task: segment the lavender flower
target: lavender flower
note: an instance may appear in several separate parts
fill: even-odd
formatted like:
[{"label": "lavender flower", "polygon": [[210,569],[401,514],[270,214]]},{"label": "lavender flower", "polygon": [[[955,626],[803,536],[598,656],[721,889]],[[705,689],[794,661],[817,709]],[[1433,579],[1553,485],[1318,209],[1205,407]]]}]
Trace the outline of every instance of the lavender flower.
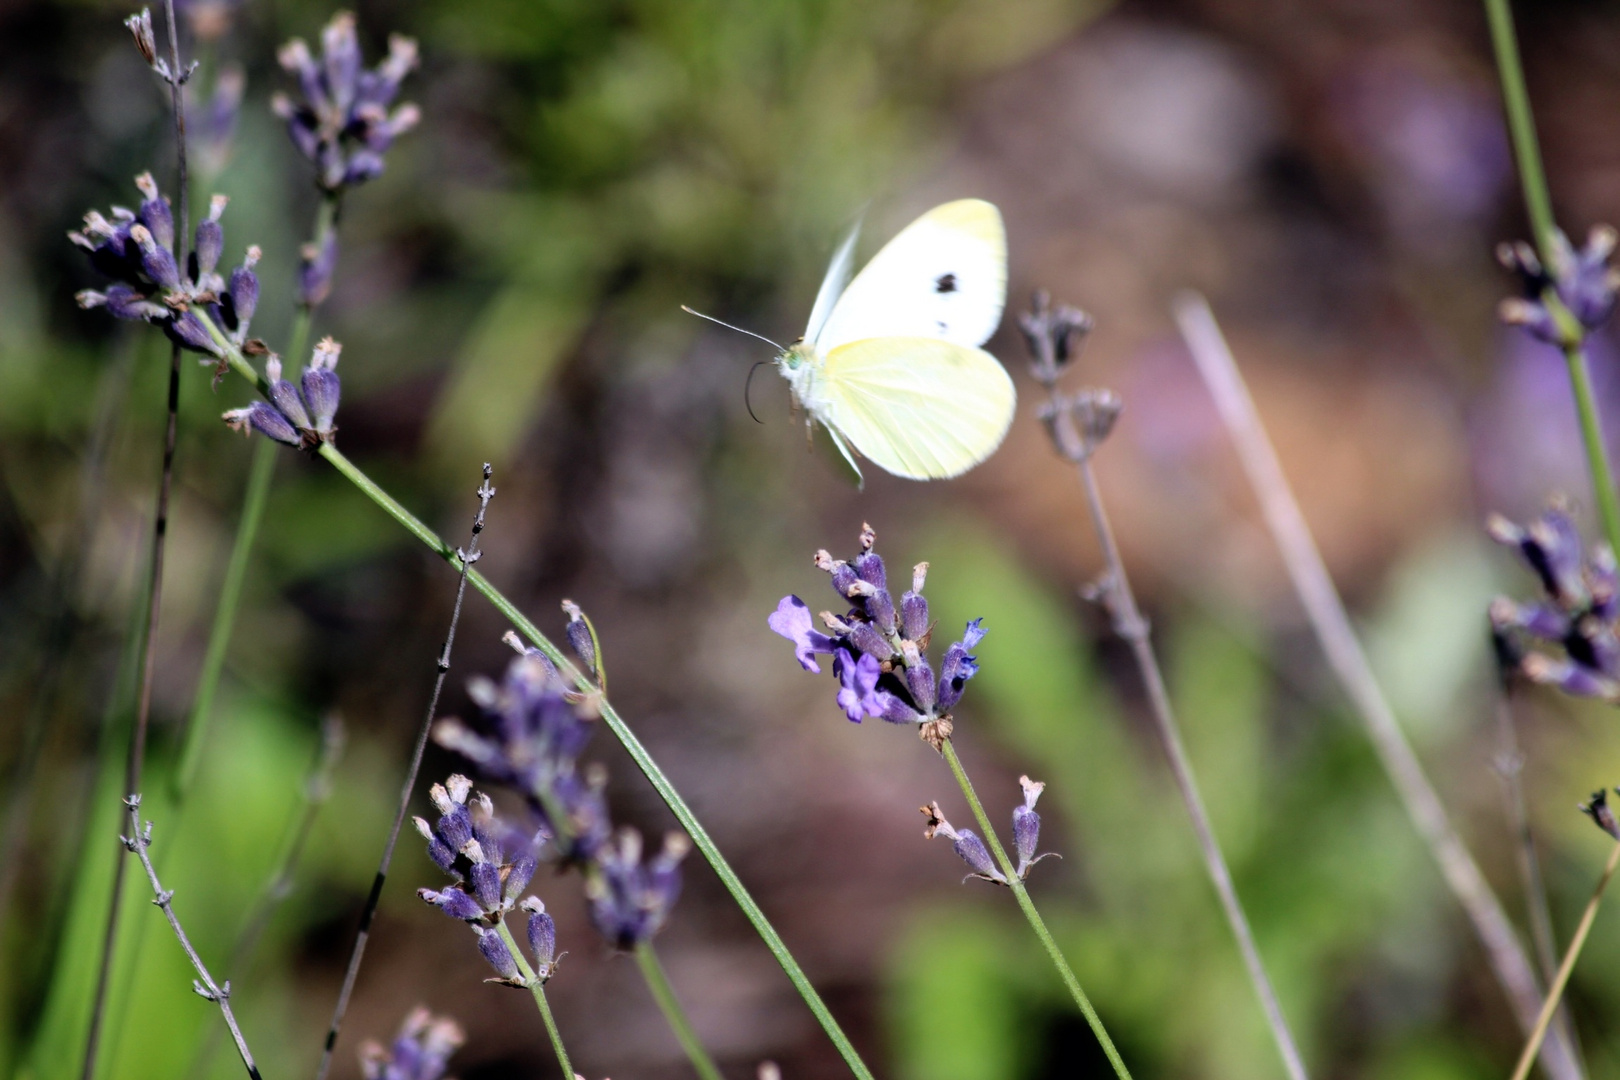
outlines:
[{"label": "lavender flower", "polygon": [[[1488,614],[1502,654],[1532,681],[1556,686],[1569,694],[1620,703],[1620,638],[1616,635],[1620,614],[1620,577],[1613,552],[1601,541],[1586,555],[1575,523],[1563,508],[1555,504],[1535,520],[1522,527],[1495,515],[1487,524],[1492,539],[1516,549],[1541,582],[1545,597],[1524,604],[1502,596],[1491,603]],[[1536,647],[1553,646],[1551,653]]]},{"label": "lavender flower", "polygon": [[650,940],[665,922],[681,888],[679,865],[691,845],[684,833],[667,833],[661,851],[646,863],[642,862],[642,837],[634,829],[625,829],[597,851],[593,872],[585,880],[592,921],[612,946],[627,950]]},{"label": "lavender flower", "polygon": [[469,683],[469,693],[486,715],[488,734],[479,733],[453,717],[438,721],[433,730],[437,743],[468,758],[486,778],[512,787],[524,795],[549,832],[564,861],[588,860],[612,832],[602,792],[605,781],[599,772],[581,769],[577,758],[594,732],[594,720],[588,717],[581,702],[571,701],[553,664],[536,650],[524,650],[509,666],[501,684],[480,678]]},{"label": "lavender flower", "polygon": [[598,679],[600,673],[594,635],[590,623],[579,606],[571,600],[565,599],[560,603],[568,619],[565,632],[571,648],[584,666],[586,674],[593,679]]},{"label": "lavender flower", "polygon": [[529,896],[519,905],[529,916],[527,923],[527,936],[535,962],[535,975],[542,983],[549,980],[561,958],[556,952],[556,931],[555,922],[538,897]]},{"label": "lavender flower", "polygon": [[316,185],[333,194],[382,174],[385,156],[395,139],[418,124],[421,111],[413,104],[403,104],[389,111],[405,76],[418,64],[417,45],[413,40],[397,35],[390,37],[388,55],[375,69],[364,70],[352,13],[339,13],[322,31],[320,59],[316,58],[302,39],[292,38],[277,54],[281,66],[298,80],[301,101],[279,92],[272,99],[272,110],[287,123],[292,143],[316,166]]},{"label": "lavender flower", "polygon": [[209,214],[197,225],[193,250],[183,274],[174,257],[175,224],[170,204],[148,172],[134,180],[143,198],[136,211],[114,206],[107,217],[93,210],[84,215],[84,229],[67,234],[74,244],[86,251],[92,267],[114,281],[104,290],[83,290],[76,296],[81,308],[104,307],[117,318],[145,321],[160,326],[173,341],[216,362],[224,355],[193,309],[204,310],[215,324],[224,326],[235,344],[242,345],[257,297],[258,286],[253,267],[260,257],[257,247],[250,247],[245,262],[231,273],[229,283],[215,270],[225,247],[221,219],[227,203],[222,195],[211,198]]},{"label": "lavender flower", "polygon": [[1006,878],[996,866],[988,849],[982,840],[970,830],[954,828],[944,817],[936,801],[920,809],[927,819],[924,836],[930,840],[936,835],[942,835],[951,840],[955,851],[973,871],[969,876],[1003,885],[1008,883]]},{"label": "lavender flower", "polygon": [[798,596],[785,596],[767,620],[768,627],[793,643],[796,658],[807,671],[820,673],[816,655],[831,655],[839,687],[836,701],[853,723],[872,716],[896,723],[919,725],[922,736],[936,745],[951,734],[951,711],[959,702],[967,684],[979,670],[973,652],[986,633],[979,618],[968,623],[962,638],[945,649],[937,678],[925,650],[932,632],[927,601],[922,593],[929,564],[920,562],[913,570],[911,585],[897,607],[888,588],[885,563],[874,551],[875,534],[869,525],[863,526],[859,554],[850,562],[835,560],[825,551],[816,552],[815,565],[830,575],[834,591],[854,605],[842,615],[824,611],[821,617],[831,634],[814,630],[807,605]]},{"label": "lavender flower", "polygon": [[1519,277],[1524,296],[1503,300],[1498,311],[1505,322],[1521,326],[1538,339],[1562,347],[1577,345],[1586,332],[1602,325],[1614,311],[1620,271],[1609,264],[1620,235],[1610,226],[1593,227],[1584,248],[1576,250],[1562,232],[1555,231],[1551,240],[1553,266],[1544,267],[1532,246],[1523,242],[1502,245],[1497,252],[1500,262]]},{"label": "lavender flower", "polygon": [[332,440],[336,433],[334,420],[341,392],[340,380],[334,371],[342,346],[329,337],[321,340],[315,347],[310,364],[303,370],[299,386],[283,378],[280,359],[272,354],[266,364],[269,402],[255,402],[247,407],[226,411],[222,417],[233,429],[248,433],[255,431],[288,445],[311,448]]},{"label": "lavender flower", "polygon": [[1054,857],[1056,853],[1037,854],[1041,821],[1034,807],[1045,787],[1044,782],[1034,782],[1027,776],[1020,776],[1020,783],[1025,801],[1013,810],[1013,833],[1018,862],[1016,872],[1019,879],[1024,881],[1033,865],[1047,857]]},{"label": "lavender flower", "polygon": [[[215,176],[222,172],[228,164],[234,148],[234,139],[245,87],[245,75],[240,65],[229,62],[220,68],[208,101],[192,100],[191,87],[187,86],[190,151],[201,176]],[[194,11],[204,5],[189,5]]]},{"label": "lavender flower", "polygon": [[391,1045],[385,1047],[374,1041],[363,1043],[360,1052],[361,1073],[365,1080],[439,1080],[444,1076],[450,1055],[466,1041],[463,1031],[454,1021],[446,1017],[434,1017],[424,1008],[419,1006],[411,1011]]}]

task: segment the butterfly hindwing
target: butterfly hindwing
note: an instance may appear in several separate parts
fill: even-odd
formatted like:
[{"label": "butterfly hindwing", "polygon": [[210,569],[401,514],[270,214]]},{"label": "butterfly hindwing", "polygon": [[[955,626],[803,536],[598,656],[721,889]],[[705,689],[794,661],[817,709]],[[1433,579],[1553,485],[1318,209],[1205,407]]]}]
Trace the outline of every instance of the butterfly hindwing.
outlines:
[{"label": "butterfly hindwing", "polygon": [[887,336],[848,343],[827,352],[817,386],[822,421],[871,461],[893,474],[914,479],[940,479],[959,475],[987,458],[1003,440],[1014,413],[1014,390],[1008,374],[995,358],[978,348],[932,338]]},{"label": "butterfly hindwing", "polygon": [[1001,215],[994,205],[979,199],[964,199],[940,205],[917,219],[882,248],[846,288],[819,329],[814,318],[807,338],[824,354],[843,345],[869,338],[892,337],[932,338],[975,347],[987,340],[999,323],[1006,297],[1006,240]]}]

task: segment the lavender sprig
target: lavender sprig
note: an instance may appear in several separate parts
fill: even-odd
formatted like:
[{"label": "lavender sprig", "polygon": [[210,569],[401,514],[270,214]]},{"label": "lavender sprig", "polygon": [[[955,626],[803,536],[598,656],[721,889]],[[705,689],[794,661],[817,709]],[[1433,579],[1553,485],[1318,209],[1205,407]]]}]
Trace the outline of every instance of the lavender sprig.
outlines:
[{"label": "lavender sprig", "polygon": [[367,1041],[360,1049],[361,1074],[367,1080],[441,1080],[447,1069],[450,1056],[465,1042],[465,1035],[459,1025],[447,1017],[436,1017],[418,1005],[407,1017],[393,1041],[386,1047],[376,1041]]}]

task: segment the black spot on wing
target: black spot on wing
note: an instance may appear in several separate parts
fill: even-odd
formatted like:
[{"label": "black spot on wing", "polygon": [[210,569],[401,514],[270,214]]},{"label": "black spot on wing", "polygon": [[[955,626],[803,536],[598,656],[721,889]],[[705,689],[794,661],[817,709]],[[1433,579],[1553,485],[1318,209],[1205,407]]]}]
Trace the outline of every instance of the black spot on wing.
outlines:
[{"label": "black spot on wing", "polygon": [[947,294],[958,290],[957,278],[954,273],[948,272],[937,277],[934,284],[936,293]]}]

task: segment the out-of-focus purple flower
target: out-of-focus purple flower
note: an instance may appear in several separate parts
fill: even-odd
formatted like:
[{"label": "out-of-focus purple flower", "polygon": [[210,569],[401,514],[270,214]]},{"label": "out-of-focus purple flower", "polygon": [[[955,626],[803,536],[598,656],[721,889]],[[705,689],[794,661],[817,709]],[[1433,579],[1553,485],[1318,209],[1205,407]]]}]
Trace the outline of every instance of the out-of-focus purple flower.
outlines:
[{"label": "out-of-focus purple flower", "polygon": [[[205,177],[219,175],[228,164],[234,148],[234,138],[245,87],[245,77],[240,64],[227,63],[221,66],[210,97],[206,102],[188,101],[188,146],[199,173]],[[186,88],[189,97],[192,86],[189,82]]]},{"label": "out-of-focus purple flower", "polygon": [[595,720],[587,717],[582,706],[570,700],[554,665],[537,651],[528,650],[511,662],[500,685],[483,678],[473,680],[467,688],[488,719],[488,733],[476,731],[455,718],[442,719],[434,727],[435,741],[469,759],[487,779],[510,786],[523,794],[551,833],[564,861],[587,860],[612,832],[602,792],[603,779],[579,768],[578,757],[594,731]]},{"label": "out-of-focus purple flower", "polygon": [[[310,363],[303,371],[298,386],[283,378],[280,359],[272,355],[266,365],[270,403],[258,402],[245,408],[226,412],[223,419],[235,429],[243,431],[256,430],[288,445],[313,448],[331,440],[337,431],[334,422],[342,385],[334,369],[341,352],[341,345],[328,336],[321,340],[314,349]],[[178,320],[176,326],[184,325],[184,320]],[[256,283],[252,292],[256,298]]]},{"label": "out-of-focus purple flower", "polygon": [[427,1009],[419,1006],[411,1011],[392,1043],[387,1048],[374,1041],[363,1043],[360,1052],[361,1071],[365,1080],[441,1080],[448,1066],[449,1057],[466,1041],[462,1029],[450,1018],[432,1016]]},{"label": "out-of-focus purple flower", "polygon": [[408,102],[389,111],[404,78],[418,63],[416,42],[397,35],[390,38],[388,55],[374,70],[363,69],[353,14],[339,13],[322,31],[320,59],[316,58],[302,39],[292,39],[277,53],[281,66],[297,79],[301,97],[297,100],[280,92],[272,98],[272,109],[286,122],[293,144],[316,166],[316,182],[323,190],[334,193],[382,174],[385,155],[395,139],[419,123],[420,111]]},{"label": "out-of-focus purple flower", "polygon": [[1488,609],[1493,631],[1503,643],[1498,654],[1516,661],[1518,672],[1533,681],[1554,686],[1574,696],[1593,697],[1620,704],[1620,573],[1613,553],[1605,543],[1594,544],[1587,555],[1573,520],[1562,507],[1555,505],[1524,527],[1494,515],[1487,525],[1493,539],[1516,550],[1540,580],[1546,597],[1540,602],[1520,603],[1501,596]]},{"label": "out-of-focus purple flower", "polygon": [[329,296],[338,258],[338,242],[336,229],[329,229],[319,241],[304,244],[300,250],[300,265],[298,277],[298,301],[302,306],[311,308],[321,305]]},{"label": "out-of-focus purple flower", "polygon": [[997,868],[985,843],[971,830],[954,828],[944,817],[936,801],[921,809],[927,819],[925,838],[931,839],[936,835],[943,835],[952,841],[954,850],[973,871],[969,876],[1003,885],[1008,885],[1007,877]]},{"label": "out-of-focus purple flower", "polygon": [[1519,278],[1523,295],[1503,300],[1498,311],[1504,322],[1521,327],[1538,339],[1561,348],[1579,345],[1589,331],[1602,326],[1614,311],[1620,272],[1609,263],[1620,235],[1610,226],[1594,226],[1584,247],[1576,250],[1564,234],[1556,229],[1550,240],[1552,266],[1544,266],[1532,246],[1526,243],[1504,244],[1498,248],[1498,259]]},{"label": "out-of-focus purple flower", "polygon": [[587,878],[586,891],[593,923],[613,947],[628,950],[651,939],[666,921],[681,889],[679,865],[691,846],[683,833],[668,833],[659,854],[642,863],[642,838],[634,829],[625,829],[599,848],[594,859],[594,872]]},{"label": "out-of-focus purple flower", "polygon": [[925,652],[933,628],[923,590],[929,564],[920,562],[913,569],[910,588],[896,605],[888,588],[885,561],[875,551],[875,533],[868,524],[862,528],[859,554],[851,561],[836,560],[825,550],[816,552],[814,564],[829,575],[834,591],[851,605],[842,615],[828,610],[820,615],[831,634],[813,630],[809,608],[797,595],[784,597],[766,621],[772,630],[793,643],[796,658],[807,671],[821,672],[814,656],[830,653],[839,687],[837,701],[851,722],[874,716],[894,723],[922,725],[923,736],[933,743],[950,735],[950,711],[960,702],[967,681],[977,672],[977,660],[969,652],[985,634],[980,619],[970,623],[963,639],[946,650],[937,681]]}]

